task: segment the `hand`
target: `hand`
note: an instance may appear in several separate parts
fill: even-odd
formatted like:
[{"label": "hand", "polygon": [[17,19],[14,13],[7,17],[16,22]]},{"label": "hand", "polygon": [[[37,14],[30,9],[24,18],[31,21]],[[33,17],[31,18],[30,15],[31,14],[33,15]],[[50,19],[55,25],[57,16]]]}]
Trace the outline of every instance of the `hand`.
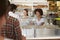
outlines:
[{"label": "hand", "polygon": [[26,37],[22,36],[22,40],[26,40]]},{"label": "hand", "polygon": [[34,25],[34,23],[32,22],[30,22],[30,25]]}]

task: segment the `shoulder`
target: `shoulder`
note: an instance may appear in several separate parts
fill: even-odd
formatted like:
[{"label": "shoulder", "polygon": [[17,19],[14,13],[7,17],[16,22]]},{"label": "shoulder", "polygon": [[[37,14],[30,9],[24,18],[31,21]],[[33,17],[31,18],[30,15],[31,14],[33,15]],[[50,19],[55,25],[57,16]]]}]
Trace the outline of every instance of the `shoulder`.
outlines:
[{"label": "shoulder", "polygon": [[16,26],[17,25],[18,27],[19,23],[19,22],[16,18],[9,16],[7,19],[7,23],[12,24]]},{"label": "shoulder", "polygon": [[19,21],[15,18],[10,16],[8,16],[7,20],[10,21]]},{"label": "shoulder", "polygon": [[13,12],[10,11],[8,14],[11,15]]}]

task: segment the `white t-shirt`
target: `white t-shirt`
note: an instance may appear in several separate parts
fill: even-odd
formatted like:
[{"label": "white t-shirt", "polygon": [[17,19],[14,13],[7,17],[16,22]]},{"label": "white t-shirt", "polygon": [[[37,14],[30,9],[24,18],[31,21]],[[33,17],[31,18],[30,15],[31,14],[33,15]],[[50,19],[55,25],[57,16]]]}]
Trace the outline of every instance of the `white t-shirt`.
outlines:
[{"label": "white t-shirt", "polygon": [[37,25],[42,25],[40,24],[46,21],[44,20],[46,19],[42,18],[38,21],[37,17],[36,19],[35,17],[32,21]]},{"label": "white t-shirt", "polygon": [[16,14],[10,11],[8,14],[9,14],[9,16],[16,18],[19,22],[20,24],[20,18],[18,14],[16,12]]},{"label": "white t-shirt", "polygon": [[29,25],[30,21],[30,18],[29,17],[25,18],[23,16],[20,20],[20,26],[25,26]]},{"label": "white t-shirt", "polygon": [[17,19],[19,19],[19,15],[16,14],[10,11],[9,14],[9,16],[11,16]]}]

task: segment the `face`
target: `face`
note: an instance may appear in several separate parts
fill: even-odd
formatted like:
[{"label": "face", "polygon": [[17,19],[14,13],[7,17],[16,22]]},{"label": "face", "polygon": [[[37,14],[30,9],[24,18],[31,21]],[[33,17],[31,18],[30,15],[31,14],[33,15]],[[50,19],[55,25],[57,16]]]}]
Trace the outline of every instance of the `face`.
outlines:
[{"label": "face", "polygon": [[27,16],[27,13],[24,9],[23,14],[24,12],[24,16]]},{"label": "face", "polygon": [[40,13],[37,11],[36,10],[36,15],[37,17],[41,17]]},{"label": "face", "polygon": [[14,14],[16,10],[14,8],[13,12]]}]

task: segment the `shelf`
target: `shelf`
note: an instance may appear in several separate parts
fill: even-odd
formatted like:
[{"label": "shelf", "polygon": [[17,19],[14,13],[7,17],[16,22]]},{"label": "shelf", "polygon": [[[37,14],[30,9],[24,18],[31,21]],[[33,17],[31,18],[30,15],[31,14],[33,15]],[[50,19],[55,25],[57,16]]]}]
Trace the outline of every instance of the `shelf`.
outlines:
[{"label": "shelf", "polygon": [[44,2],[42,1],[47,2],[47,0],[36,0],[38,1],[34,0],[11,0],[14,2]]}]

